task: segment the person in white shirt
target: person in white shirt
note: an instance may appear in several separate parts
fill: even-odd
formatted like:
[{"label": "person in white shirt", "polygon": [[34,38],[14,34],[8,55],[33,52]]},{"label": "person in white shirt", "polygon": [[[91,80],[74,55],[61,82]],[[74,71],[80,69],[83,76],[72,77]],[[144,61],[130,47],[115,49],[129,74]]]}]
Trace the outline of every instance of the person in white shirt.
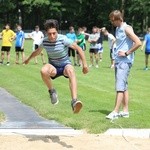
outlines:
[{"label": "person in white shirt", "polygon": [[110,68],[114,69],[112,68],[114,68],[114,62],[115,64],[114,57],[114,52],[116,48],[116,38],[112,35],[114,34],[109,33],[108,30],[107,31],[105,27],[102,28],[102,33],[106,36],[108,37],[108,42],[110,50],[110,54],[111,64]]},{"label": "person in white shirt", "polygon": [[[35,27],[35,31],[33,31],[33,32],[29,34],[29,37],[33,39],[33,50],[36,50],[39,46],[39,44],[44,37],[44,35],[40,30],[39,26],[37,24]],[[45,63],[45,61],[43,51],[41,53],[41,58],[44,65]],[[39,63],[37,61],[37,57],[35,57],[35,64]]]},{"label": "person in white shirt", "polygon": [[89,35],[88,41],[90,44],[90,51],[89,49],[90,57],[90,63],[92,63],[88,66],[90,67],[94,66],[94,61],[93,57],[95,57],[96,66],[94,67],[99,68],[98,63],[98,46],[97,42],[99,38],[99,34],[97,32],[97,28],[95,25],[92,29],[92,34]]}]

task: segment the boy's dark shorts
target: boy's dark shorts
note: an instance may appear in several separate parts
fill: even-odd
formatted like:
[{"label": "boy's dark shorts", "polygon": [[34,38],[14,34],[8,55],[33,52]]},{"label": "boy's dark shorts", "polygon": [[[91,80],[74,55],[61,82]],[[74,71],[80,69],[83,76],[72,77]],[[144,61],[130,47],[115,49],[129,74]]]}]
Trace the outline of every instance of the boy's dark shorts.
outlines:
[{"label": "boy's dark shorts", "polygon": [[150,52],[145,51],[146,56],[147,55],[150,55]]},{"label": "boy's dark shorts", "polygon": [[15,51],[18,52],[24,52],[24,49],[21,49],[21,47],[15,47]]},{"label": "boy's dark shorts", "polygon": [[53,79],[54,79],[58,77],[63,76],[66,78],[69,78],[63,74],[63,73],[66,65],[69,65],[67,63],[65,66],[61,67],[59,67],[53,66],[55,67],[57,72],[56,75],[56,76],[50,78]]},{"label": "boy's dark shorts", "polygon": [[89,52],[92,53],[97,54],[98,53],[98,49],[96,49],[90,48]]},{"label": "boy's dark shorts", "polygon": [[2,46],[1,51],[11,52],[10,51],[11,47],[9,46]]}]

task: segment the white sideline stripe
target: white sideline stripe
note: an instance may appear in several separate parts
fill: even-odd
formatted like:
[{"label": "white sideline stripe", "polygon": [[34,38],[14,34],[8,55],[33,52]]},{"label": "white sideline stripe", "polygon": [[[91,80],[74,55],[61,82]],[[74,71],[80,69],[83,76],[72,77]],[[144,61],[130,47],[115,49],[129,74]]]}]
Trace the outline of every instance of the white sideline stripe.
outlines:
[{"label": "white sideline stripe", "polygon": [[14,135],[18,134],[27,135],[41,135],[43,136],[52,135],[50,136],[55,135],[60,135],[58,136],[63,135],[72,136],[79,135],[83,134],[83,131],[79,130],[69,129],[0,129],[0,135]]},{"label": "white sideline stripe", "polygon": [[141,138],[150,139],[150,129],[109,129],[103,134],[108,135],[124,136],[133,137],[137,138]]}]

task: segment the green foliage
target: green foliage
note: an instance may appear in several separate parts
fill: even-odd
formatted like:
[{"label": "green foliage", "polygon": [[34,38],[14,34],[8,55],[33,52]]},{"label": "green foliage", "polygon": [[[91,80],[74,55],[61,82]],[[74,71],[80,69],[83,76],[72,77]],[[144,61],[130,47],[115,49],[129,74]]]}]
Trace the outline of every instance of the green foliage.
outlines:
[{"label": "green foliage", "polygon": [[5,120],[5,116],[3,112],[0,112],[0,123],[4,121]]},{"label": "green foliage", "polygon": [[150,26],[150,18],[149,20],[150,12],[150,1],[148,0],[129,0],[131,1],[123,0],[87,0],[75,0],[77,1],[71,0],[56,0],[58,1],[52,0],[19,0],[21,1],[13,0],[1,0],[1,4],[0,15],[1,16],[0,20],[2,23],[9,22],[14,25],[18,22],[18,9],[20,9],[23,22],[23,28],[27,29],[31,29],[33,26],[37,24],[43,27],[43,22],[47,19],[52,18],[56,19],[60,22],[61,26],[61,29],[68,29],[69,25],[80,26],[85,26],[89,29],[96,25],[100,27],[105,26],[110,30],[112,29],[112,25],[110,24],[108,16],[111,11],[115,9],[119,9],[123,11],[124,13],[126,23],[127,22],[135,27],[137,33],[141,33],[142,32]]},{"label": "green foliage", "polygon": [[34,6],[45,5],[49,5],[50,3],[50,1],[48,0],[24,0],[22,3],[22,4]]}]

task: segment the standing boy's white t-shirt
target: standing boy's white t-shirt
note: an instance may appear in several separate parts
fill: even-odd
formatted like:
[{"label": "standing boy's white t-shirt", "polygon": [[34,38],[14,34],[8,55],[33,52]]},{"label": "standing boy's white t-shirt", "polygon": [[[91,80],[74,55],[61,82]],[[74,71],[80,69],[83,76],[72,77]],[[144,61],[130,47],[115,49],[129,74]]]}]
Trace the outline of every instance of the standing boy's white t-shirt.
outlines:
[{"label": "standing boy's white t-shirt", "polygon": [[44,38],[44,34],[40,31],[33,31],[30,35],[33,39],[34,40],[33,44],[35,44],[39,45],[39,44],[42,38],[43,39]]}]

